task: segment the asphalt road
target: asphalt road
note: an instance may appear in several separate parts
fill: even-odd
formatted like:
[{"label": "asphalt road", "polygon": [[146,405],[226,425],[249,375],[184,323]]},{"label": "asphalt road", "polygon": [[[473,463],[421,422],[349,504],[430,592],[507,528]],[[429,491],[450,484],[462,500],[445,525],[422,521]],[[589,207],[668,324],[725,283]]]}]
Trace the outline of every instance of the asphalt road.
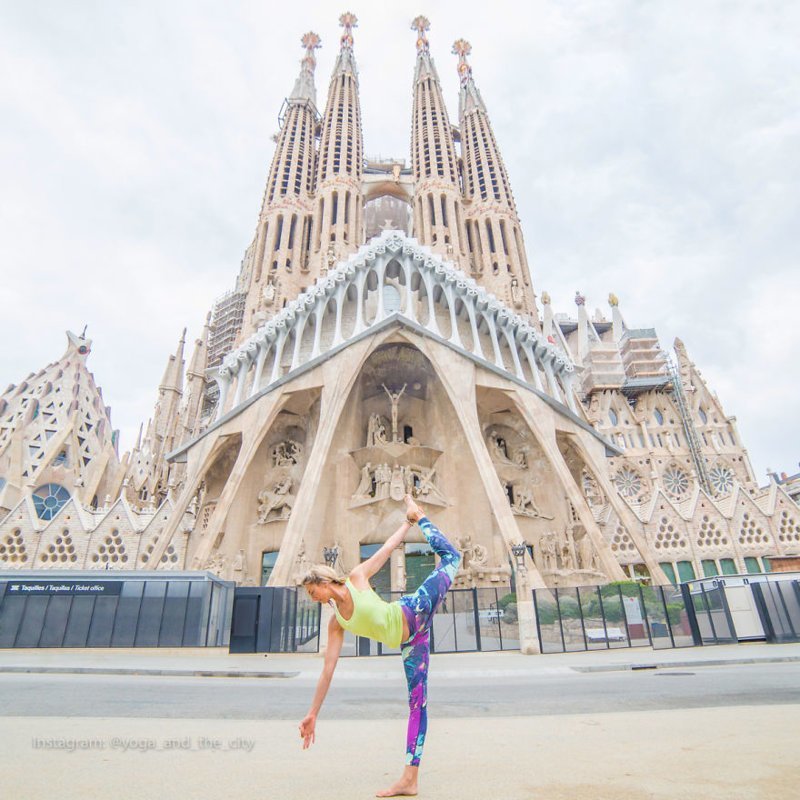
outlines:
[{"label": "asphalt road", "polygon": [[[529,716],[791,704],[800,704],[800,663],[772,663],[767,664],[588,673],[580,673],[567,668],[547,674],[482,678],[474,673],[466,678],[439,676],[432,670],[429,689],[429,710],[439,718]],[[308,677],[273,679],[23,674],[0,674],[0,716],[15,716],[281,720],[300,719],[306,711],[316,682]],[[405,686],[400,664],[397,660],[398,679],[365,675],[334,680],[322,713],[329,719],[393,719],[407,717]]]}]

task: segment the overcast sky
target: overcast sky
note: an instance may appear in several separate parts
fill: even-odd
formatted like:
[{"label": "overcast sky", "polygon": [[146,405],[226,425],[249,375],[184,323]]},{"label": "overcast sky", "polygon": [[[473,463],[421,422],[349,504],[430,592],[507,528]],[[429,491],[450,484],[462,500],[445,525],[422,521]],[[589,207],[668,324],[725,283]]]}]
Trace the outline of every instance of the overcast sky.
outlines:
[{"label": "overcast sky", "polygon": [[[800,140],[800,3],[618,0],[428,1],[422,6],[389,1],[352,6],[360,21],[355,33],[366,154],[408,158],[415,40],[409,21],[420,12],[431,19],[429,38],[453,121],[457,114],[456,37],[471,41],[473,74],[486,102],[517,200],[537,294],[549,290],[556,310],[574,313],[573,293],[583,291],[591,314],[614,291],[630,327],[655,327],[665,347],[678,335],[738,425],[760,480],[768,467],[795,473],[800,455],[800,323]],[[185,325],[193,342],[215,297],[232,288],[244,250],[252,237],[273,148],[279,109],[299,70],[301,34],[312,29],[323,37],[317,68],[318,104],[322,109],[339,38],[338,15],[347,8],[331,2],[209,2],[202,0],[115,3],[0,0],[0,383],[17,383],[64,352],[66,329],[87,330],[94,343],[89,363],[121,434],[121,450],[131,448],[140,422],[150,415],[165,362]]]}]

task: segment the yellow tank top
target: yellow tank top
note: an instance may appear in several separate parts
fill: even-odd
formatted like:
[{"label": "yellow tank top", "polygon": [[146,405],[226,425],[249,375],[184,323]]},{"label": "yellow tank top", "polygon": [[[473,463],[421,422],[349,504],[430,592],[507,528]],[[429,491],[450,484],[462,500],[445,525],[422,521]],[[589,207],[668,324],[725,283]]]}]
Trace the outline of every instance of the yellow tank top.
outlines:
[{"label": "yellow tank top", "polygon": [[402,639],[402,631],[403,611],[398,603],[388,603],[381,599],[372,589],[360,590],[354,587],[348,578],[345,583],[353,600],[354,610],[350,619],[346,620],[341,616],[335,603],[332,603],[336,617],[342,628],[355,634],[377,640],[393,648],[399,647]]}]

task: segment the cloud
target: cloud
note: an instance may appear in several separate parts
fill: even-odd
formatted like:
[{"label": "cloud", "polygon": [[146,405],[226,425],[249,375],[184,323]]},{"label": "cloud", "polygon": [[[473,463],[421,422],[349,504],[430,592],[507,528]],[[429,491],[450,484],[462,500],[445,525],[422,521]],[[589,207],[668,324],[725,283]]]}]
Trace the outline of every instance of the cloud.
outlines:
[{"label": "cloud", "polygon": [[[557,310],[571,311],[574,291],[581,288],[594,308],[614,290],[630,325],[656,327],[665,346],[678,334],[738,424],[760,476],[767,465],[792,471],[800,439],[795,396],[800,370],[792,349],[799,335],[796,319],[800,166],[798,92],[797,4],[598,2],[439,2],[428,2],[431,46],[454,123],[457,111],[457,78],[450,44],[460,36],[472,41],[472,68],[489,110],[518,204],[537,291],[549,289]],[[278,111],[298,72],[301,34],[314,28],[324,39],[317,70],[318,100],[322,110],[339,37],[338,8],[322,2],[289,6],[252,1],[221,5],[203,1],[115,6],[51,3],[19,4],[7,10],[0,38],[0,101],[4,122],[0,132],[0,258],[3,265],[0,380],[14,382],[60,355],[65,328],[80,330],[87,321],[95,343],[90,363],[128,448],[151,411],[162,369],[184,326],[192,343],[214,298],[232,287],[244,249],[250,243],[272,152]],[[366,154],[408,158],[414,47],[407,4],[392,1],[363,9],[356,34]]]}]

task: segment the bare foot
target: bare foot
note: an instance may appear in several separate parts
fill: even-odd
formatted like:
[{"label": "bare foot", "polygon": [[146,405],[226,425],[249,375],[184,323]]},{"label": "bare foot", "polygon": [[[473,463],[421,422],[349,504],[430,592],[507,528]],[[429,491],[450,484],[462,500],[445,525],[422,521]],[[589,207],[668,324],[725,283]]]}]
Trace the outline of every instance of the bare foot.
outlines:
[{"label": "bare foot", "polygon": [[425,516],[425,512],[421,508],[415,501],[410,494],[406,494],[404,498],[407,510],[406,517],[409,522],[413,524]]},{"label": "bare foot", "polygon": [[409,778],[404,775],[400,780],[387,789],[377,792],[375,797],[417,796],[417,783],[415,779]]}]

